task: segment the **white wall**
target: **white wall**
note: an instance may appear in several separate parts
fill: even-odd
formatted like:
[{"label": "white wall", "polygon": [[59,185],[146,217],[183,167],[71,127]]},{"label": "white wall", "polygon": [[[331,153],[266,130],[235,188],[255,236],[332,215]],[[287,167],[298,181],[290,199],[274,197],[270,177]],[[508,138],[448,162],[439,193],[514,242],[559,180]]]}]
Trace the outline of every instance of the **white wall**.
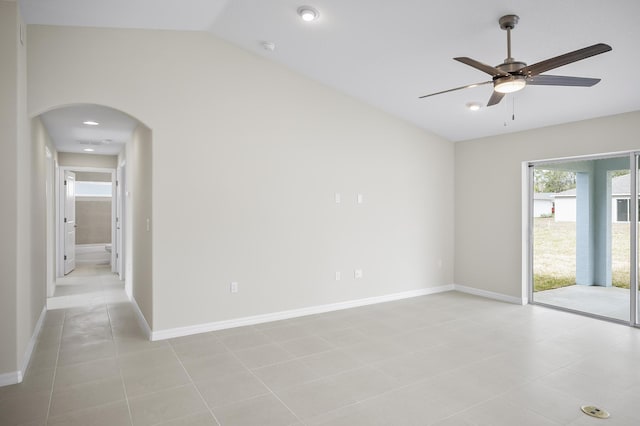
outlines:
[{"label": "white wall", "polygon": [[[522,271],[522,162],[527,161],[640,149],[640,111],[625,114],[522,132],[456,143],[456,212],[455,283],[512,296],[522,297],[521,275]],[[488,188],[504,196],[503,209],[500,214],[475,207],[481,204]]]},{"label": "white wall", "polygon": [[[453,144],[288,70],[204,33],[32,26],[30,30],[29,69],[29,113],[35,115],[56,106],[75,103],[95,103],[117,108],[143,121],[153,132],[153,329],[157,330],[450,284],[453,277],[453,181],[454,149]],[[228,291],[231,280],[239,282],[240,292],[233,295]],[[364,278],[357,281],[351,278],[356,267],[364,270]],[[355,204],[356,193],[364,193],[364,205]],[[335,192],[342,193],[343,204],[334,204]],[[342,271],[344,280],[335,282],[335,271]]]}]

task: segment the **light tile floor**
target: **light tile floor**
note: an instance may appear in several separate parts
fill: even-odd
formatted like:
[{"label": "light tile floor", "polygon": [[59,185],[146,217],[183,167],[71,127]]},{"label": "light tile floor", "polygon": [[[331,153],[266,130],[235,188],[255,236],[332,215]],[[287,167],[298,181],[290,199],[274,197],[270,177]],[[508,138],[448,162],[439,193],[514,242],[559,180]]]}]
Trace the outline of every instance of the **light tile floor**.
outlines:
[{"label": "light tile floor", "polygon": [[[138,328],[134,311],[129,303],[102,303],[91,306],[49,311],[24,383],[0,389],[0,423],[4,426],[23,425],[130,425],[350,425],[509,425],[640,425],[640,415],[636,410],[640,396],[640,330],[536,306],[517,306],[452,292],[394,302],[156,342],[147,341]],[[613,413],[609,421],[595,420],[579,412],[580,405],[597,404]]]},{"label": "light tile floor", "polygon": [[124,302],[128,300],[124,290],[124,282],[119,280],[117,276],[111,272],[111,266],[98,264],[83,263],[77,265],[75,269],[67,275],[56,280],[56,286],[54,297],[48,298],[47,303],[48,309],[55,309],[84,306],[109,303]]}]

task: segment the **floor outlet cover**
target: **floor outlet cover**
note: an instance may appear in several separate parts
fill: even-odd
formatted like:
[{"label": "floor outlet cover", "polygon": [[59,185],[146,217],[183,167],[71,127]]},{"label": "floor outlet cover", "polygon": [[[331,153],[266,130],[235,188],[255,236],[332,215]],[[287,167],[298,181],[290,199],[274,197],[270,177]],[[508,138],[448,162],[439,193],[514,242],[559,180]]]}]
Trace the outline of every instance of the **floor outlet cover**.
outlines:
[{"label": "floor outlet cover", "polygon": [[584,413],[588,415],[596,418],[605,419],[610,417],[610,414],[606,411],[597,407],[588,405],[586,406],[582,406],[581,409]]}]

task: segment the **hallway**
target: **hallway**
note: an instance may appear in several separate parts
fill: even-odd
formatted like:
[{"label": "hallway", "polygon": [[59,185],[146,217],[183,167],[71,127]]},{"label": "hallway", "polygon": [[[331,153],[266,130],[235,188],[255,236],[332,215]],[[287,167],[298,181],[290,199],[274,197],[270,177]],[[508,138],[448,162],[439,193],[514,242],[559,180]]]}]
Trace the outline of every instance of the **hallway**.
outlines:
[{"label": "hallway", "polygon": [[49,310],[121,302],[127,302],[128,300],[124,290],[124,281],[119,280],[117,276],[111,270],[111,265],[84,263],[86,264],[78,264],[72,272],[65,276],[57,279],[55,292],[53,297],[47,299],[47,307]]}]

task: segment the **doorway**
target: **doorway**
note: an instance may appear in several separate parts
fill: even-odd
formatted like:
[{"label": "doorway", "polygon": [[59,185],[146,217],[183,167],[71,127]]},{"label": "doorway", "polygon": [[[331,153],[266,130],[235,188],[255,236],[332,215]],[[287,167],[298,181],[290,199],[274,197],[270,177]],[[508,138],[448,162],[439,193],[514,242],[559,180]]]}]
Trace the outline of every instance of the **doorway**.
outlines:
[{"label": "doorway", "polygon": [[108,168],[63,166],[60,170],[58,197],[59,246],[58,251],[58,271],[55,290],[48,303],[51,306],[61,303],[77,305],[82,304],[92,304],[100,300],[121,294],[125,283],[119,278],[117,260],[120,255],[117,228],[122,221],[118,214],[121,201],[121,192],[117,191],[116,169]]},{"label": "doorway", "polygon": [[535,162],[528,163],[528,262],[529,298],[530,302],[638,326],[637,302],[638,298],[637,270],[638,266],[637,233],[638,216],[637,153],[627,153]]}]

